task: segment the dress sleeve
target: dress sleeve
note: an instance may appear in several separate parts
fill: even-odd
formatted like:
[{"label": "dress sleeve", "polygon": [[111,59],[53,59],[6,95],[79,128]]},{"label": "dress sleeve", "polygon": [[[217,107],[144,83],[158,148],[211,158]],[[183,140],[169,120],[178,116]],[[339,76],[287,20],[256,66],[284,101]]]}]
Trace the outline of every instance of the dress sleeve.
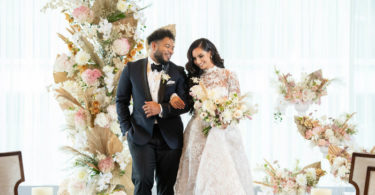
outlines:
[{"label": "dress sleeve", "polygon": [[235,73],[228,70],[227,69],[226,73],[228,77],[227,76],[228,80],[228,88],[229,94],[236,93],[239,95],[240,95],[241,91],[240,92],[240,87],[238,79],[236,74]]}]

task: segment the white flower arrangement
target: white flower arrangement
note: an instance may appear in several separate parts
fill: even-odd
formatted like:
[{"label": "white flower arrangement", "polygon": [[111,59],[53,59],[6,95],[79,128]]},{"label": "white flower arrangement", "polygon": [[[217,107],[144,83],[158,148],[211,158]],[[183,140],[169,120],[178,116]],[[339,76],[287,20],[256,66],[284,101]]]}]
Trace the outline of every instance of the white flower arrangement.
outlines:
[{"label": "white flower arrangement", "polygon": [[209,124],[208,126],[203,129],[203,133],[207,136],[211,128],[215,127],[224,128],[229,125],[238,123],[244,118],[251,118],[257,111],[256,106],[251,106],[245,101],[246,95],[239,97],[235,92],[228,97],[225,96],[225,89],[219,88],[212,89],[208,89],[201,83],[198,85],[194,85],[190,90],[190,94],[194,100],[194,107],[197,111],[201,119]]},{"label": "white flower arrangement", "polygon": [[[69,25],[67,29],[71,37],[66,37],[61,34],[58,35],[68,47],[69,52],[58,55],[54,64],[54,77],[55,83],[52,87],[56,93],[56,99],[64,112],[67,125],[67,133],[72,143],[68,150],[75,154],[74,166],[83,167],[89,170],[89,177],[84,177],[80,180],[75,179],[62,186],[71,186],[70,190],[73,194],[77,192],[81,194],[125,194],[114,188],[121,183],[116,183],[119,177],[131,177],[125,170],[130,161],[130,154],[127,150],[127,145],[122,146],[122,133],[118,122],[115,101],[115,90],[122,71],[127,63],[142,57],[144,24],[145,20],[144,15],[140,12],[144,9],[137,5],[137,1],[130,1],[120,0],[110,6],[99,0],[78,0],[74,1],[68,0],[52,0],[41,10],[57,9],[64,14]],[[107,153],[103,151],[99,154],[94,150],[89,150],[98,140],[93,141],[93,132],[98,133],[97,137],[110,136],[105,138],[111,140],[100,140],[116,145],[115,153]],[[71,175],[82,174],[82,170],[78,169]],[[133,191],[130,188],[124,190]]]}]

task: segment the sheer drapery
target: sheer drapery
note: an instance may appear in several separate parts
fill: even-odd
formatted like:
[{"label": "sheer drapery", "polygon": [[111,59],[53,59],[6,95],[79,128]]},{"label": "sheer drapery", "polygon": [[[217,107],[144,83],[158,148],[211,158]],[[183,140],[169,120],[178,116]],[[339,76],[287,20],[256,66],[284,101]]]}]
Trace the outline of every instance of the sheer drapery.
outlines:
[{"label": "sheer drapery", "polygon": [[[284,1],[270,0],[215,0],[199,1],[152,0],[144,2],[144,5],[152,4],[145,12],[147,20],[146,35],[160,26],[173,23],[177,25],[177,32],[175,52],[171,60],[183,66],[186,62],[186,53],[189,46],[193,41],[203,36],[214,42],[225,61],[226,68],[236,72],[240,82],[242,92],[252,91],[255,102],[259,103],[259,112],[252,121],[246,121],[241,124],[246,151],[253,168],[265,158],[271,160],[279,160],[283,166],[290,166],[298,157],[302,164],[320,160],[322,156],[317,149],[312,149],[298,133],[292,117],[295,113],[290,107],[282,123],[274,123],[273,116],[276,94],[273,81],[275,66],[284,72],[290,72],[297,76],[301,71],[308,72],[322,68],[325,75],[339,79],[328,88],[329,95],[324,98],[318,112],[332,117],[344,112],[357,112],[355,118],[359,131],[356,141],[366,148],[375,145],[372,139],[375,135],[375,123],[373,119],[375,115],[375,76],[375,2],[368,0],[353,1],[347,0],[321,0],[311,1],[289,0]],[[51,12],[45,14],[38,12],[46,1],[0,0],[0,151],[23,150],[26,184],[56,184],[61,180],[63,165],[66,160],[58,150],[59,146],[65,143],[65,135],[62,131],[64,122],[62,113],[52,96],[45,89],[52,81],[51,75],[54,59],[58,53],[67,52],[65,44],[55,36],[57,32],[67,34],[64,29],[67,25],[62,14]],[[184,114],[185,126],[190,116]]]}]

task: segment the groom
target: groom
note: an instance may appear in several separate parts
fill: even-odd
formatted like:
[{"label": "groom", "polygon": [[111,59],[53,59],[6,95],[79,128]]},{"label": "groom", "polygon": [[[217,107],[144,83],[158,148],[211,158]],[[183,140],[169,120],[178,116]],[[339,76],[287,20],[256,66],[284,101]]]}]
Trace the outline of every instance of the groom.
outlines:
[{"label": "groom", "polygon": [[[158,195],[170,195],[174,194],[173,189],[176,179],[183,142],[183,124],[179,115],[188,111],[188,106],[185,106],[188,91],[187,87],[186,76],[183,67],[178,66],[170,61],[174,48],[174,42],[175,38],[173,34],[170,30],[160,29],[153,32],[147,39],[149,46],[149,57],[133,62],[129,62],[123,71],[118,85],[116,102],[118,117],[123,135],[127,136],[129,148],[133,159],[132,170],[132,180],[135,186],[134,195],[151,195],[151,191],[154,181],[154,172],[156,177]],[[131,97],[133,101],[133,111],[131,115],[129,108]],[[171,105],[177,105],[180,109],[174,109]]]}]

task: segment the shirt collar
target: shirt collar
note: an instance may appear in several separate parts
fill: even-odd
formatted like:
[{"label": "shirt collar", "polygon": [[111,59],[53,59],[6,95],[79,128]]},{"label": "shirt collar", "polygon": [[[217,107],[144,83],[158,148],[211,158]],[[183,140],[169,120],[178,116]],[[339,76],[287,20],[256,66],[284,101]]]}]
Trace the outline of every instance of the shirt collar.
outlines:
[{"label": "shirt collar", "polygon": [[153,61],[151,57],[149,55],[148,60],[150,65],[154,63],[156,65],[160,65],[160,63],[155,63],[157,62]]}]

